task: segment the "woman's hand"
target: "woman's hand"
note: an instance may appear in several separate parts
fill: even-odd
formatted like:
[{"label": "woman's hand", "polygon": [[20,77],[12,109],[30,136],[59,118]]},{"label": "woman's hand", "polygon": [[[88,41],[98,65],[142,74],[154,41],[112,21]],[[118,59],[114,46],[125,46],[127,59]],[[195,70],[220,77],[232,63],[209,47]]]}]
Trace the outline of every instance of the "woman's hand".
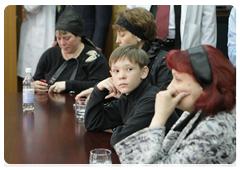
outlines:
[{"label": "woman's hand", "polygon": [[62,95],[63,94],[53,93],[49,93],[48,95],[50,99],[53,99],[51,100],[55,101],[59,103],[65,103],[66,100],[66,96]]},{"label": "woman's hand", "polygon": [[182,92],[178,94],[176,89],[175,88],[171,88],[171,89],[163,91],[161,91],[156,95],[155,106],[155,113],[153,118],[149,127],[158,126],[165,126],[165,124],[167,120],[174,110],[180,101],[190,93]]},{"label": "woman's hand", "polygon": [[66,82],[64,81],[59,81],[61,82],[56,82],[51,86],[50,87],[48,93],[59,93],[66,89]]},{"label": "woman's hand", "polygon": [[35,92],[40,93],[46,93],[48,90],[48,84],[44,82],[40,81],[36,80],[38,81],[34,81],[34,88]]}]

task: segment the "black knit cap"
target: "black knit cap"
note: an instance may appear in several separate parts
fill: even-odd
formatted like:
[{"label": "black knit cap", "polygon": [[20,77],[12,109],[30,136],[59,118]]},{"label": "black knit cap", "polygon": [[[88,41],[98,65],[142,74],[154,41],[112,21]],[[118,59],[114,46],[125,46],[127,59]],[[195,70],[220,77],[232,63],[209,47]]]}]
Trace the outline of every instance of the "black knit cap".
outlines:
[{"label": "black knit cap", "polygon": [[62,30],[67,31],[75,35],[75,36],[79,36],[82,37],[82,42],[89,45],[93,47],[95,47],[95,46],[84,34],[85,27],[84,26],[84,21],[79,13],[70,5],[67,5],[62,14],[60,16],[56,24],[56,26],[55,30]]},{"label": "black knit cap", "polygon": [[68,5],[64,10],[63,12],[58,19],[55,30],[62,30],[70,32],[75,35],[82,36],[84,35],[84,22],[80,14],[78,14],[72,6]]}]

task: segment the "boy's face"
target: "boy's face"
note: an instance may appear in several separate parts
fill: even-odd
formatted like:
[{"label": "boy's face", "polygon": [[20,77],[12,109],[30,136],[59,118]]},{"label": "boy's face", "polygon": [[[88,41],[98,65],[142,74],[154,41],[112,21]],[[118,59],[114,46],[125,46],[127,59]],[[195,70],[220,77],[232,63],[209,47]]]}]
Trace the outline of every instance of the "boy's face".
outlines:
[{"label": "boy's face", "polygon": [[143,79],[147,77],[148,73],[148,67],[145,66],[144,68],[140,69],[139,65],[135,63],[131,63],[129,59],[127,58],[126,58],[122,60],[118,60],[116,63],[112,64],[110,73],[111,73],[113,80],[113,82],[115,86],[121,93],[125,93],[127,95],[132,91],[138,87],[142,80]]}]

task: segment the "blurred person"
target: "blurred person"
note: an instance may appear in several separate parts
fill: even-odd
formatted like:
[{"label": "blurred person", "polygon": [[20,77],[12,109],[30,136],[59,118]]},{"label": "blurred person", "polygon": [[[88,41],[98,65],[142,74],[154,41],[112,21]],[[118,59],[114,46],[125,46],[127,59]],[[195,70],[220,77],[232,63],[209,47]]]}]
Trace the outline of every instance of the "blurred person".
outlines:
[{"label": "blurred person", "polygon": [[228,44],[227,42],[228,50],[228,56],[230,61],[236,69],[236,9],[237,8],[233,7],[230,13],[228,25]]},{"label": "blurred person", "polygon": [[98,82],[108,77],[109,75],[109,69],[108,64],[105,58],[101,52],[95,48],[94,44],[88,39],[84,36],[84,22],[79,14],[74,10],[72,6],[67,6],[64,11],[60,16],[57,22],[55,34],[59,45],[51,48],[44,52],[39,61],[34,77],[34,87],[36,92],[45,93],[45,92],[52,93],[78,93],[93,86]]},{"label": "blurred person", "polygon": [[56,19],[56,5],[24,5],[25,14],[25,18],[21,25],[20,38],[20,42],[18,56],[18,68],[17,75],[22,78],[24,78],[26,73],[25,72],[25,68],[32,68],[32,75],[36,74],[35,73],[36,67],[40,57],[41,57],[42,53],[52,46],[54,39],[55,35],[54,35]]},{"label": "blurred person", "polygon": [[[114,147],[122,164],[136,163],[182,164],[233,164],[236,160],[236,78],[234,75],[235,70],[230,62],[221,51],[209,45],[201,45],[184,51],[176,50],[170,51],[167,57],[167,62],[168,68],[172,70],[173,78],[166,91],[161,91],[156,95],[155,108],[155,114],[148,128],[143,129],[129,136],[117,143]],[[165,122],[176,106],[185,111],[165,137]]]},{"label": "blurred person", "polygon": [[[216,5],[127,5],[128,8],[142,7],[152,12],[155,17],[158,28],[158,38],[164,40],[163,45],[164,45],[163,49],[169,51],[173,49],[178,49],[185,50],[197,46],[201,44],[207,44],[216,47],[217,35],[217,31],[216,26],[217,28],[216,17]],[[162,17],[168,19],[167,21],[158,19]],[[168,32],[166,34],[160,33],[167,29]],[[169,25],[166,29],[161,27],[165,25]]]}]

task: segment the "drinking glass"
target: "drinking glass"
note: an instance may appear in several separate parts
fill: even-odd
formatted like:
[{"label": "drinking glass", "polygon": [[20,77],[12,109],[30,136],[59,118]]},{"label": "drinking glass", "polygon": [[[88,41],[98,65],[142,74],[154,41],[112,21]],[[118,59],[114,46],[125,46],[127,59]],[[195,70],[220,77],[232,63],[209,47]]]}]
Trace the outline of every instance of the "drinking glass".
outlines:
[{"label": "drinking glass", "polygon": [[98,149],[91,150],[90,153],[89,163],[92,164],[112,164],[111,153],[111,151],[107,149],[102,148],[98,148]]},{"label": "drinking glass", "polygon": [[75,111],[77,120],[84,120],[84,116],[87,104],[86,103],[86,98],[79,98],[81,99],[76,99],[75,106]]}]

